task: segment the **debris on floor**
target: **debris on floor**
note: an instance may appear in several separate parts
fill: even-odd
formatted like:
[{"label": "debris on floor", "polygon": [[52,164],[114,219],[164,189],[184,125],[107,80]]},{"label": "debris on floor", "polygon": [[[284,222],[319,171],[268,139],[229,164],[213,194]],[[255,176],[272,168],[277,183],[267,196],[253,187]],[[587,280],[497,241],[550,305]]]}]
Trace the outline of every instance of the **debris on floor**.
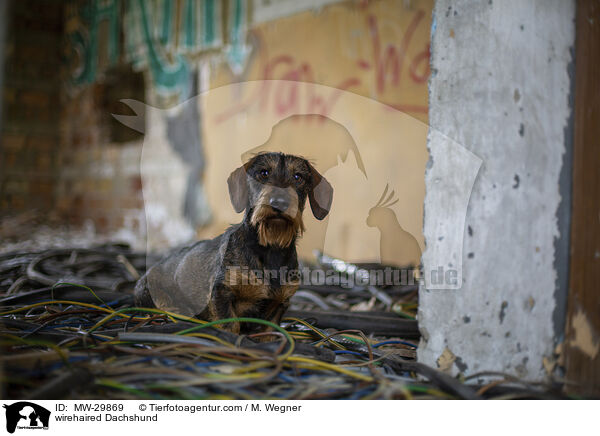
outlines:
[{"label": "debris on floor", "polygon": [[[257,341],[259,335],[239,336],[218,328],[224,321],[208,322],[154,309],[133,307],[132,290],[136,280],[153,259],[142,253],[133,253],[127,246],[115,244],[88,249],[64,248],[33,252],[0,254],[0,331],[2,394],[5,398],[51,399],[403,399],[417,398],[462,399],[487,398],[563,398],[559,386],[539,386],[501,374],[486,374],[492,379],[483,387],[472,383],[478,375],[458,379],[416,361],[419,333],[416,318],[417,286],[367,286],[301,285],[280,327],[272,324],[272,342]],[[338,262],[334,266],[349,274],[355,273],[357,266]],[[331,259],[321,255],[313,269],[323,268]],[[263,320],[249,320],[258,323],[268,323]]]}]

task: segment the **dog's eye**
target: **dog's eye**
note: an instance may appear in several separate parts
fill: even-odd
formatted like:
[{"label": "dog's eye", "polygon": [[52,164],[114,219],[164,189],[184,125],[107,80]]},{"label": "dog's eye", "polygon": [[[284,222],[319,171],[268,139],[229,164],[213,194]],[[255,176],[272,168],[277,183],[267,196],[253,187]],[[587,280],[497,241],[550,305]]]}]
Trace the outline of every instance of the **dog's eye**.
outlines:
[{"label": "dog's eye", "polygon": [[296,173],[295,175],[294,173],[294,178],[297,182],[301,182],[303,181],[303,177],[300,173]]},{"label": "dog's eye", "polygon": [[259,174],[260,174],[260,177],[264,179],[268,178],[269,174],[269,171],[266,169],[262,169]]}]

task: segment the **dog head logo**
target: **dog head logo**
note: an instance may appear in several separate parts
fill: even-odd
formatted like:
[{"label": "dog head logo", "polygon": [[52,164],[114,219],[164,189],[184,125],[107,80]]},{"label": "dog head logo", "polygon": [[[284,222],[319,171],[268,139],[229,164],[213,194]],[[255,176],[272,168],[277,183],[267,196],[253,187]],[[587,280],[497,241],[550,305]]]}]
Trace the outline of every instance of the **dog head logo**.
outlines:
[{"label": "dog head logo", "polygon": [[9,433],[14,433],[17,428],[22,429],[47,429],[49,425],[49,420],[51,412],[43,407],[31,402],[22,401],[8,405],[4,405],[6,417],[6,428]]}]

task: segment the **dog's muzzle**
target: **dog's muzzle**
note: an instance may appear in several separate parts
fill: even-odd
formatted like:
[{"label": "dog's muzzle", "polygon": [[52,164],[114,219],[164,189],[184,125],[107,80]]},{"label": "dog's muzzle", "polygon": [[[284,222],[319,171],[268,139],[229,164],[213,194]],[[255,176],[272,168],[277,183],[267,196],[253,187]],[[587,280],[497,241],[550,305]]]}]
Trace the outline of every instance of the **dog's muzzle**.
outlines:
[{"label": "dog's muzzle", "polygon": [[266,246],[271,245],[283,247],[289,246],[296,235],[304,230],[298,203],[298,196],[295,190],[291,187],[283,188],[271,185],[264,185],[251,218],[252,224],[258,227],[259,240],[260,244]]},{"label": "dog's muzzle", "polygon": [[281,213],[285,213],[289,207],[290,205],[290,199],[288,195],[278,195],[270,198],[269,203],[270,206],[277,212]]}]

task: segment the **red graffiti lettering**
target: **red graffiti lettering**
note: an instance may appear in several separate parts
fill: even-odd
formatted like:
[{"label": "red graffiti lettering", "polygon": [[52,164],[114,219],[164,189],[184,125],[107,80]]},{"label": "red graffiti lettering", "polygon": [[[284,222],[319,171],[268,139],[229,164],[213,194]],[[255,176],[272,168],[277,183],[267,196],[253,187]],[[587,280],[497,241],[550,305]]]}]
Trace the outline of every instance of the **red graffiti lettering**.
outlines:
[{"label": "red graffiti lettering", "polygon": [[[226,121],[236,114],[247,110],[258,102],[261,111],[272,110],[276,115],[282,117],[296,113],[311,113],[328,116],[344,91],[360,86],[362,81],[357,77],[348,77],[339,82],[328,95],[320,95],[315,88],[315,80],[311,65],[305,62],[299,62],[291,55],[285,54],[268,59],[267,54],[263,60],[262,77],[263,81],[259,86],[255,86],[253,92],[243,100],[237,102],[214,118],[216,124]],[[427,82],[429,75],[429,44],[409,60],[407,54],[415,33],[425,14],[419,9],[412,18],[398,45],[392,43],[382,46],[377,19],[374,15],[367,16],[367,27],[371,40],[372,60],[357,59],[356,64],[359,70],[365,71],[374,70],[377,95],[383,95],[390,87],[395,88],[400,85],[406,60],[409,80],[416,85],[421,85]],[[427,105],[384,102],[388,106],[397,110],[414,113],[427,113]],[[258,47],[266,46],[260,41]]]}]

